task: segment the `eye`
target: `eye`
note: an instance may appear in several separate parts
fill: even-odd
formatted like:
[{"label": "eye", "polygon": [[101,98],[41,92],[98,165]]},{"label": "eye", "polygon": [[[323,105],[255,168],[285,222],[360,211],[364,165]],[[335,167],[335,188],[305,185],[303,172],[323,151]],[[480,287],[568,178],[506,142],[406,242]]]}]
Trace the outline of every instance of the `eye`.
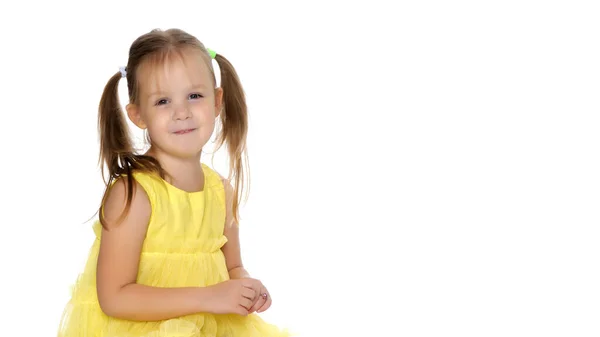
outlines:
[{"label": "eye", "polygon": [[168,103],[168,100],[166,99],[161,99],[157,101],[155,105],[163,105]]},{"label": "eye", "polygon": [[195,94],[190,94],[190,99],[198,99],[203,97],[202,95],[198,93],[193,93]]}]

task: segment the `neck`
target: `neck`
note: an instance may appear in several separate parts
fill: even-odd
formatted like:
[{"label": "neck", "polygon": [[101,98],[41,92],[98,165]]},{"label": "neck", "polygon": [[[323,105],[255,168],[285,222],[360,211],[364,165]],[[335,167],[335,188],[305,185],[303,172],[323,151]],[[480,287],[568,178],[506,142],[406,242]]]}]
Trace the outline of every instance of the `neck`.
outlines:
[{"label": "neck", "polygon": [[201,155],[185,158],[171,156],[160,151],[156,151],[152,148],[145,154],[152,156],[157,159],[167,174],[165,180],[170,184],[182,190],[190,192],[196,192],[204,189],[204,176],[200,159]]}]

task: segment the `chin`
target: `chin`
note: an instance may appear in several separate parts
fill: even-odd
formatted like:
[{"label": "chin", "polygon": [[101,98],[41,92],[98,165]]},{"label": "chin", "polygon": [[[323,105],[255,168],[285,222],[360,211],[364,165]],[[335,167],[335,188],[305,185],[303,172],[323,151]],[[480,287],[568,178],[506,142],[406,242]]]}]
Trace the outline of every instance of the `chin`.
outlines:
[{"label": "chin", "polygon": [[161,142],[160,140],[154,142],[156,147],[160,149],[164,153],[169,155],[175,157],[182,159],[188,159],[197,158],[201,155],[204,145],[203,139],[199,139],[202,137],[183,137],[174,141],[170,139],[165,139]]}]

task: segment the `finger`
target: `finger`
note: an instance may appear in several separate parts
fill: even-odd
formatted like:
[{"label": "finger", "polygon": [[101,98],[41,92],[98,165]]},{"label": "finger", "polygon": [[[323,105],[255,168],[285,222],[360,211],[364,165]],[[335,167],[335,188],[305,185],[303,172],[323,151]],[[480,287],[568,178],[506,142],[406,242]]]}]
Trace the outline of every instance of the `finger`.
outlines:
[{"label": "finger", "polygon": [[240,301],[240,305],[246,309],[248,311],[252,308],[253,302],[251,300],[244,298],[243,297]]},{"label": "finger", "polygon": [[271,306],[272,302],[270,294],[267,294],[267,298],[265,302],[265,303],[256,311],[260,313],[266,311]]},{"label": "finger", "polygon": [[244,284],[243,282],[243,284],[245,287],[250,288],[256,291],[257,292],[264,288],[262,284],[259,280],[251,279],[246,279]]},{"label": "finger", "polygon": [[262,286],[257,294],[258,299],[257,300],[255,303],[254,309],[257,310],[264,304],[268,297],[266,288],[263,286]]},{"label": "finger", "polygon": [[262,296],[258,296],[258,299],[254,304],[249,311],[251,313],[256,311],[264,305],[266,301]]},{"label": "finger", "polygon": [[246,283],[244,284],[243,285],[243,289],[252,290],[250,291],[257,292],[260,288],[261,287],[257,287],[255,284],[251,283]]},{"label": "finger", "polygon": [[264,312],[269,309],[272,303],[271,300],[267,300],[257,311],[259,313],[260,313]]},{"label": "finger", "polygon": [[245,278],[243,279],[242,280],[242,284],[244,287],[251,288],[255,288],[256,280],[254,279],[249,278]]},{"label": "finger", "polygon": [[235,312],[240,315],[245,316],[249,315],[248,314],[248,310],[242,306],[239,306],[237,307]]},{"label": "finger", "polygon": [[242,292],[241,293],[243,297],[254,301],[257,295],[255,290],[254,289],[246,288],[242,288]]}]

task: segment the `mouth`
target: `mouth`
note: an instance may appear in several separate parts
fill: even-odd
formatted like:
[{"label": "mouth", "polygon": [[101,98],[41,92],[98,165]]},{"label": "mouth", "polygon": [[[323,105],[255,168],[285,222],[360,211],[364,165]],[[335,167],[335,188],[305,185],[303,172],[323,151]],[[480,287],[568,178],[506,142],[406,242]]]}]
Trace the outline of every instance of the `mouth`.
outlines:
[{"label": "mouth", "polygon": [[180,135],[186,134],[194,131],[198,129],[194,128],[191,128],[193,129],[185,129],[174,132],[175,134]]}]

